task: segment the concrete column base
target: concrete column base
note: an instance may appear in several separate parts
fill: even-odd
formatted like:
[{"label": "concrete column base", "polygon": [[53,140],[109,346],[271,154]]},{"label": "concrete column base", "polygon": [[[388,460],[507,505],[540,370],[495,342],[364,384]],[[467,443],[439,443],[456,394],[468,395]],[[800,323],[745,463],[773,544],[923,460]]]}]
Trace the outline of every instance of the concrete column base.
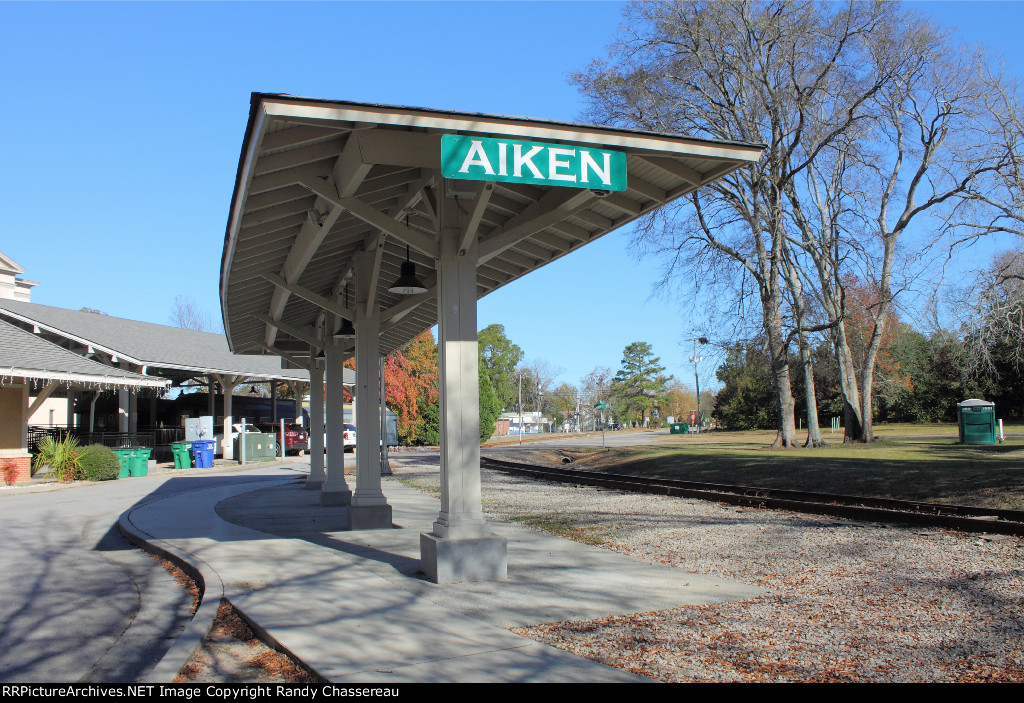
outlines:
[{"label": "concrete column base", "polygon": [[430,580],[439,584],[475,581],[501,581],[507,579],[507,546],[505,538],[492,533],[486,537],[462,539],[443,538],[424,532],[420,537],[421,553],[421,568]]},{"label": "concrete column base", "polygon": [[351,490],[322,490],[320,502],[321,506],[348,506],[351,502],[352,493]]},{"label": "concrete column base", "polygon": [[348,529],[353,530],[384,529],[389,529],[393,528],[392,517],[392,505],[385,504],[381,505],[362,506],[348,505]]},{"label": "concrete column base", "polygon": [[321,490],[325,479],[317,479],[307,478],[304,487],[309,490]]}]

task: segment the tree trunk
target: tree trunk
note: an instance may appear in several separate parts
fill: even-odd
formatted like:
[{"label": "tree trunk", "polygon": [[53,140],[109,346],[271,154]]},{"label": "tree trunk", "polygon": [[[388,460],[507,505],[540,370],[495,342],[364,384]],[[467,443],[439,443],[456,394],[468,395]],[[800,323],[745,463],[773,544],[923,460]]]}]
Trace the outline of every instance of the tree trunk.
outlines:
[{"label": "tree trunk", "polygon": [[835,354],[839,367],[841,392],[843,401],[844,443],[859,441],[864,441],[860,395],[853,358],[847,340],[844,321],[840,320],[836,328],[836,333],[834,342]]},{"label": "tree trunk", "polygon": [[805,389],[806,414],[808,434],[804,446],[817,447],[826,446],[826,442],[822,439],[819,426],[814,377],[813,372],[813,361],[808,346],[805,333],[800,332],[800,352],[804,375]]},{"label": "tree trunk", "polygon": [[782,328],[781,314],[778,306],[773,307],[765,306],[765,313],[767,318],[765,328],[768,334],[769,353],[771,358],[773,379],[775,388],[779,414],[779,427],[777,436],[770,448],[795,448],[799,447],[795,423],[795,404],[792,394],[787,349]]}]

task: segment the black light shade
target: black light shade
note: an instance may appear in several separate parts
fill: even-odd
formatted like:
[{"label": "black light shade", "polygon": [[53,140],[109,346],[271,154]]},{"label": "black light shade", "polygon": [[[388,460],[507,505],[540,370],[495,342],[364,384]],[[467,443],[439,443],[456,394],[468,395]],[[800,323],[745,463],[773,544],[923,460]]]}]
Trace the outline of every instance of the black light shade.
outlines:
[{"label": "black light shade", "polygon": [[343,318],[342,320],[342,324],[339,330],[333,335],[334,339],[351,339],[355,337],[355,330],[351,321]]},{"label": "black light shade", "polygon": [[388,288],[389,292],[405,295],[424,293],[428,290],[424,285],[417,277],[415,271],[415,264],[408,260],[401,264],[401,276]]},{"label": "black light shade", "polygon": [[410,259],[410,252],[408,244],[406,261],[401,264],[400,277],[389,287],[388,291],[395,294],[408,295],[423,293],[428,290],[424,285],[417,277],[415,271],[415,265]]}]

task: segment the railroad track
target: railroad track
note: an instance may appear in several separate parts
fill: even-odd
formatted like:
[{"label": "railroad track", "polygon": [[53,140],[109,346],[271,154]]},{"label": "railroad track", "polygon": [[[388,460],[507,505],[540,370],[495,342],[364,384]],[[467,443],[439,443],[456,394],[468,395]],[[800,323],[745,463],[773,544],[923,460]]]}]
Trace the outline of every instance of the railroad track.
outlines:
[{"label": "railroad track", "polygon": [[483,457],[480,466],[507,473],[553,481],[609,488],[626,491],[700,499],[749,507],[779,509],[875,522],[896,523],[945,527],[964,531],[1016,535],[1024,535],[1024,511],[999,509],[808,492],[780,490],[659,478],[651,478],[582,470],[544,467]]}]

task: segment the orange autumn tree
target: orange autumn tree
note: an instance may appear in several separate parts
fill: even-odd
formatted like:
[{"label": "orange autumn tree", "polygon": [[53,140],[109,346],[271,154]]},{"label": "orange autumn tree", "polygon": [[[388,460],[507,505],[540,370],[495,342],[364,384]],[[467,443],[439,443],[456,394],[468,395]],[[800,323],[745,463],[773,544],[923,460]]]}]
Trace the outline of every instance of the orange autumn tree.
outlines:
[{"label": "orange autumn tree", "polygon": [[438,381],[438,362],[437,347],[431,331],[427,330],[404,347],[388,356],[385,366],[385,392],[387,404],[398,416],[398,437],[401,444],[423,443],[424,413],[437,405],[439,396]]}]

